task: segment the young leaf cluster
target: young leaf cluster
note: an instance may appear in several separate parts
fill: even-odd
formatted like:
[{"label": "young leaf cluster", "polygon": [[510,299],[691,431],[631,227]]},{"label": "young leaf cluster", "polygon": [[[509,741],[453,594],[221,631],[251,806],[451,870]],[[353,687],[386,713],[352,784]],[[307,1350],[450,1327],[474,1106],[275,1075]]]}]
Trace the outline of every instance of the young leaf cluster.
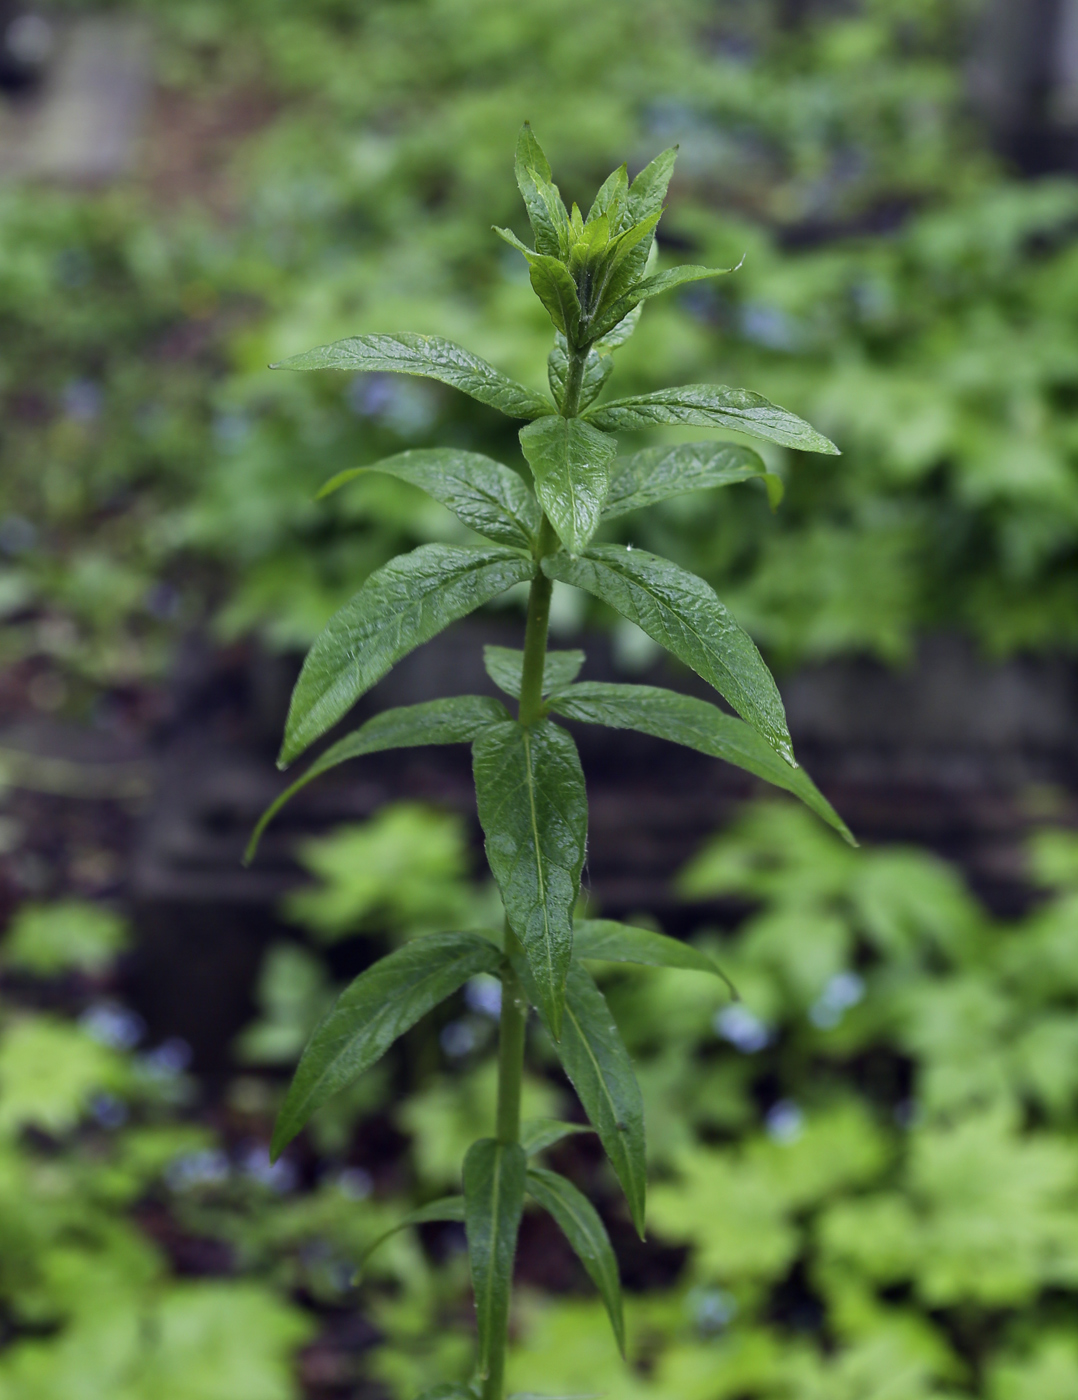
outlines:
[{"label": "young leaf cluster", "polygon": [[[833,453],[837,449],[798,417],[746,390],[696,384],[598,404],[617,347],[633,333],[643,302],[666,289],[720,272],[699,266],[649,273],[652,246],[676,153],[664,151],[630,182],[624,165],[607,178],[587,213],[565,207],[541,147],[527,125],[517,141],[516,175],[534,235],[534,248],[499,230],[528,260],[532,285],[555,326],[547,400],[451,342],[417,335],[360,335],[285,361],[287,368],[396,371],[438,379],[525,423],[519,440],[532,480],[480,454],[447,448],[413,451],[334,476],[324,494],[371,470],[388,473],[424,489],[488,542],[473,546],[425,545],[377,570],[314,642],[293,692],[280,759],[283,768],[325,734],[399,659],[452,623],[518,583],[531,587],[523,651],[487,647],[486,668],[495,685],[518,702],[517,715],[489,696],[457,696],[381,713],[325,751],[264,815],[250,845],[285,800],[313,777],[350,758],[390,748],[437,743],[471,743],[478,813],[505,914],[505,934],[447,931],[414,940],[359,975],[311,1035],[278,1118],[272,1152],[278,1155],[320,1105],[373,1064],[415,1022],[478,973],[498,975],[504,984],[496,1135],[474,1143],[463,1162],[463,1198],[432,1204],[420,1218],[465,1220],[479,1328],[477,1382],[483,1400],[501,1400],[512,1266],[526,1195],[557,1221],[601,1292],[620,1346],[625,1339],[615,1259],[598,1214],[570,1183],[527,1160],[566,1130],[562,1124],[522,1135],[519,1104],[528,1010],[535,1007],[624,1192],[633,1224],[644,1234],[646,1181],[643,1102],[627,1050],[587,963],[591,960],[686,968],[722,975],[707,958],[664,936],[609,921],[574,920],[587,841],[587,797],[576,744],[555,717],[641,731],[731,762],[795,795],[851,841],[843,823],[796,762],[779,691],[755,646],[708,584],[658,555],[591,541],[601,521],[674,495],[761,478],[774,505],[781,493],[757,453],[742,445],[706,442],[617,455],[616,431],[669,423],[724,427],[792,447]],[[658,688],[576,681],[585,659],[581,652],[547,653],[547,629],[553,583],[559,580],[594,594],[699,674],[737,712]]]}]

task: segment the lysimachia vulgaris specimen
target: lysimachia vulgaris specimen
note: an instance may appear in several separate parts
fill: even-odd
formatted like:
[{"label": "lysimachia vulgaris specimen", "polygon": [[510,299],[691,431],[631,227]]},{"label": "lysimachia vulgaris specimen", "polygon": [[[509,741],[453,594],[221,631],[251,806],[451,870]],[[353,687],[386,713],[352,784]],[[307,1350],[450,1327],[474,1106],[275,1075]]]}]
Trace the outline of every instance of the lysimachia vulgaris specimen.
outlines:
[{"label": "lysimachia vulgaris specimen", "polygon": [[[757,649],[707,583],[665,559],[627,546],[591,542],[602,522],[677,494],[761,479],[774,502],[781,488],[756,452],[741,443],[703,442],[618,454],[618,436],[661,423],[718,427],[808,452],[838,450],[804,421],[749,390],[698,384],[599,402],[617,350],[630,336],[648,298],[720,272],[697,265],[652,273],[650,253],[676,154],[668,149],[629,182],[624,164],[603,183],[585,219],[576,204],[567,212],[538,141],[526,125],[517,144],[515,171],[534,234],[534,250],[503,229],[496,232],[520,251],[557,334],[548,360],[549,398],[526,387],[451,341],[415,334],[357,336],[293,357],[280,367],[298,370],[391,371],[437,379],[524,423],[518,436],[531,478],[483,455],[453,448],[410,450],[332,479],[326,492],[367,471],[385,472],[422,488],[486,540],[475,546],[424,545],[378,569],[327,625],[306,658],[291,700],[279,765],[287,766],[328,731],[401,657],[516,584],[530,585],[523,649],[486,648],[486,671],[517,708],[482,695],[455,696],[382,712],[326,750],[263,816],[251,845],[286,799],[315,776],[351,758],[399,747],[467,742],[472,748],[478,813],[505,914],[504,931],[448,931],[414,939],[357,977],[312,1033],[280,1112],[271,1148],[275,1158],[327,1099],[369,1068],[409,1027],[478,973],[501,979],[498,1103],[492,1134],[472,1144],[462,1164],[462,1194],[424,1206],[401,1225],[451,1219],[465,1224],[478,1320],[475,1377],[430,1391],[428,1400],[503,1400],[511,1280],[519,1222],[528,1196],[561,1227],[602,1296],[620,1349],[625,1341],[617,1263],[599,1214],[575,1186],[535,1160],[578,1125],[544,1120],[520,1122],[521,1083],[528,1012],[535,1008],[620,1183],[637,1231],[645,1224],[645,1145],[642,1103],[631,1062],[588,964],[616,961],[720,973],[709,959],[673,938],[606,920],[574,919],[588,834],[585,783],[574,740],[558,719],[637,730],[727,761],[795,795],[849,840],[844,824],[795,760],[782,699]],[[580,651],[546,652],[551,593],[556,580],[594,594],[714,686],[739,718],[704,700],[649,686],[575,681],[585,658]]]}]

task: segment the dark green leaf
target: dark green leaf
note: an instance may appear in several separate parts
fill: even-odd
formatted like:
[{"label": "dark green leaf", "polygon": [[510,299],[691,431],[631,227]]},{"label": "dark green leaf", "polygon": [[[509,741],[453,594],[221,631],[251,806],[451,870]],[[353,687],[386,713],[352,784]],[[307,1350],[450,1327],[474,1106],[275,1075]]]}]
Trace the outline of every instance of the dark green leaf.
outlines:
[{"label": "dark green leaf", "polygon": [[642,280],[636,280],[637,269],[634,263],[626,262],[621,274],[611,277],[604,305],[596,317],[593,330],[601,335],[607,333],[631,311],[651,297],[686,283],[718,277],[736,271],[737,267],[713,269],[697,265],[685,265],[656,274]]},{"label": "dark green leaf", "polygon": [[370,576],[356,595],[333,617],[310,649],[292,695],[279,764],[284,767],[328,729],[402,657],[446,627],[512,586],[530,580],[536,567],[531,559],[502,547],[464,548],[441,545],[426,545],[395,559]]},{"label": "dark green leaf", "polygon": [[546,308],[556,329],[567,337],[569,344],[576,344],[579,334],[581,311],[576,284],[566,267],[555,257],[536,254],[528,254],[531,284],[536,294]]},{"label": "dark green leaf", "polygon": [[524,1199],[527,1159],[518,1143],[504,1144],[488,1138],[474,1142],[466,1154],[463,1170],[466,1229],[477,1317],[478,1339],[478,1372],[483,1379],[489,1374],[493,1348],[504,1338],[508,1315],[515,1248]]},{"label": "dark green leaf", "polygon": [[592,1132],[591,1128],[586,1125],[545,1118],[526,1120],[522,1125],[520,1139],[526,1155],[533,1156],[551,1147],[568,1136]]},{"label": "dark green leaf", "polygon": [[587,960],[607,961],[706,972],[724,981],[736,1000],[738,995],[735,987],[712,959],[684,942],[653,931],[608,920],[577,920],[574,926],[574,956]]},{"label": "dark green leaf", "polygon": [[[506,693],[519,699],[522,681],[523,651],[488,645],[484,647],[484,666],[491,679]],[[577,650],[560,652],[547,652],[545,657],[542,694],[546,695],[552,690],[567,686],[575,679],[586,659],[584,652]]]},{"label": "dark green leaf", "polygon": [[559,1033],[566,975],[571,959],[571,920],[586,849],[587,804],[584,780],[575,745],[566,731],[544,719],[526,729],[512,722],[489,728],[476,740],[473,751],[478,813],[485,836],[488,861],[497,881],[510,925],[521,942],[533,973],[538,1001],[556,1038]]},{"label": "dark green leaf", "polygon": [[840,450],[802,419],[748,390],[708,385],[688,385],[610,402],[590,410],[586,416],[605,430],[640,429],[662,424],[703,425],[730,429],[797,449],[836,455]]},{"label": "dark green leaf", "polygon": [[347,987],[315,1029],[303,1053],[275,1125],[270,1153],[275,1160],[287,1143],[299,1133],[316,1109],[373,1065],[398,1038],[430,1010],[479,972],[496,973],[502,957],[495,945],[479,934],[462,932],[428,935],[415,939],[365,970]]},{"label": "dark green leaf", "polygon": [[525,204],[533,231],[536,249],[539,253],[556,257],[567,257],[569,236],[568,217],[556,188],[551,183],[551,166],[529,126],[526,122],[518,137],[514,164],[517,184]]},{"label": "dark green leaf", "polygon": [[636,329],[642,314],[642,306],[638,305],[623,318],[617,325],[594,341],[592,348],[604,356],[608,355],[627,341]]},{"label": "dark green leaf", "polygon": [[[593,346],[586,355],[579,404],[581,410],[593,402],[601,390],[613,369],[613,363],[610,357],[601,353]],[[560,410],[563,406],[565,385],[568,371],[569,359],[565,337],[559,334],[548,358],[548,380],[552,394]]]},{"label": "dark green leaf", "polygon": [[520,431],[522,450],[532,469],[537,494],[544,510],[567,550],[575,554],[584,549],[597,527],[608,484],[609,466],[616,450],[616,439],[595,429],[580,418],[566,419],[557,414],[536,420]]},{"label": "dark green leaf", "polygon": [[322,773],[352,758],[396,748],[472,741],[489,725],[507,721],[510,717],[504,706],[494,698],[479,696],[459,696],[392,709],[374,716],[357,730],[341,739],[320,756],[302,776],[283,791],[261,816],[250,839],[244,858],[246,864],[252,860],[266,826],[293,795]]},{"label": "dark green leaf", "polygon": [[[633,1223],[643,1239],[646,1195],[646,1165],[643,1102],[631,1061],[605,1000],[591,976],[578,961],[572,961],[566,982],[565,1012],[556,1049],[562,1065],[602,1143],[626,1195]],[[513,962],[529,996],[550,1030],[550,1025],[528,964],[518,958]]]},{"label": "dark green leaf", "polygon": [[722,486],[768,475],[765,463],[753,449],[738,444],[722,443],[691,443],[669,447],[652,447],[615,461],[602,514],[603,518],[614,518],[672,496],[702,489]]},{"label": "dark green leaf", "polygon": [[541,1168],[529,1167],[526,1178],[528,1194],[553,1217],[599,1291],[609,1316],[620,1353],[625,1356],[625,1334],[621,1290],[617,1262],[604,1225],[593,1206],[574,1185],[557,1173]]},{"label": "dark green leaf", "polygon": [[537,539],[541,516],[537,502],[522,478],[508,467],[481,454],[450,448],[408,450],[367,467],[348,469],[331,478],[319,492],[319,499],[358,477],[374,472],[386,473],[417,486],[448,507],[465,525],[495,541],[529,551]]},{"label": "dark green leaf", "polygon": [[344,339],[290,358],[271,367],[298,370],[333,369],[353,372],[397,372],[432,378],[456,388],[512,417],[530,419],[551,411],[546,398],[509,378],[485,361],[452,342],[439,337],[414,334],[392,335],[365,335]]},{"label": "dark green leaf", "polygon": [[600,683],[582,683],[561,691],[551,702],[551,707],[566,718],[618,728],[627,728],[675,742],[733,764],[794,795],[853,845],[857,844],[846,825],[816,787],[803,768],[790,766],[755,729],[703,700],[654,687]]},{"label": "dark green leaf", "polygon": [[579,587],[604,600],[703,677],[792,765],[795,761],[782,702],[776,684],[750,637],[739,627],[707,583],[659,556],[619,546],[595,546],[576,559],[562,551],[541,561],[547,575]]},{"label": "dark green leaf", "polygon": [[[613,328],[644,297],[636,295],[635,289],[652,241],[652,234],[661,216],[661,210],[627,229],[607,246],[596,269],[589,305],[589,340]],[[620,302],[631,295],[623,307]]]},{"label": "dark green leaf", "polygon": [[357,1282],[362,1271],[371,1255],[386,1241],[394,1235],[408,1228],[428,1223],[443,1222],[463,1223],[465,1216],[464,1198],[460,1196],[450,1196],[429,1203],[411,1212],[395,1225],[377,1237],[361,1254],[353,1280]]}]

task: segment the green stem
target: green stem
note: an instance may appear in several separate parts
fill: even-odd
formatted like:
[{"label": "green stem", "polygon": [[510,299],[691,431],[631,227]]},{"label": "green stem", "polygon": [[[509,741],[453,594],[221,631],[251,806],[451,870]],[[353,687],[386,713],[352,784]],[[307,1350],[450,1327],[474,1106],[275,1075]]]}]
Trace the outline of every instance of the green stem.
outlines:
[{"label": "green stem", "polygon": [[562,416],[566,418],[578,417],[585,366],[588,350],[569,351],[569,360],[562,400]]},{"label": "green stem", "polygon": [[[533,723],[542,715],[542,690],[552,588],[552,581],[540,570],[533,579],[529,596],[523,658],[522,678],[518,719],[521,724],[527,726]],[[557,547],[557,538],[552,526],[544,515],[540,532],[539,551],[540,558]]]},{"label": "green stem", "polygon": [[528,1003],[521,983],[512,966],[511,955],[520,953],[520,944],[506,923],[505,936],[506,955],[502,969],[502,997],[500,1018],[499,1067],[496,1134],[499,1141],[506,1144],[518,1142],[520,1137],[521,1088]]}]

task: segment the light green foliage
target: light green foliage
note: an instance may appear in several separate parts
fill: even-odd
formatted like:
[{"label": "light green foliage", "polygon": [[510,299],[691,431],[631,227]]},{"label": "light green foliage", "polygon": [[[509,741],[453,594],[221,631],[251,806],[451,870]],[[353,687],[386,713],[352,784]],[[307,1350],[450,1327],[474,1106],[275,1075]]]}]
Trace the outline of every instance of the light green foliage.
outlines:
[{"label": "light green foliage", "polygon": [[327,836],[303,843],[299,851],[301,861],[319,883],[288,895],[283,905],[288,916],[311,930],[322,941],[333,941],[366,928],[393,929],[398,935],[432,931],[450,926],[473,928],[487,910],[468,880],[470,865],[466,831],[460,818],[420,804],[396,803],[365,823],[338,828]]},{"label": "light green foliage", "polygon": [[110,1048],[97,1042],[86,1032],[59,1019],[41,1016],[10,1021],[0,1042],[0,1138],[8,1138],[29,1127],[60,1134],[73,1128],[88,1108],[93,1095],[127,1088],[130,1074],[122,1058]]},{"label": "light green foliage", "polygon": [[9,967],[41,976],[53,975],[71,969],[94,973],[101,972],[127,944],[128,936],[124,921],[110,910],[84,902],[71,900],[44,905],[25,903],[16,911],[0,949],[0,960]]}]

